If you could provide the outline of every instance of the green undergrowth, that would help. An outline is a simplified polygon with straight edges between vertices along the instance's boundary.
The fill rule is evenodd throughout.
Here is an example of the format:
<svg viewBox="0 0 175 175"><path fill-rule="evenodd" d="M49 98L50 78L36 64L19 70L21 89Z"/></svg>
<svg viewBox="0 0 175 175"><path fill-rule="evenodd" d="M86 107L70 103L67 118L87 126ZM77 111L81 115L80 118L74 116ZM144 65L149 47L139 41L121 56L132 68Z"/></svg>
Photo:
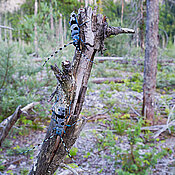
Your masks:
<svg viewBox="0 0 175 175"><path fill-rule="evenodd" d="M109 150L111 154L104 155L104 158L112 162L115 161L116 173L123 175L138 174L145 175L150 173L157 163L158 159L160 159L164 157L172 154L172 150L169 148L165 148L161 147L161 150L158 151L157 146L159 142L159 138L155 141L151 140L152 133L149 131L145 132L141 132L141 128L144 123L140 118L139 122L135 122L131 121L129 113L120 117L119 113L112 115L110 121L103 121L108 127L101 133L96 133L98 143L98 147L99 151L102 150ZM121 144L126 146L121 146Z"/></svg>

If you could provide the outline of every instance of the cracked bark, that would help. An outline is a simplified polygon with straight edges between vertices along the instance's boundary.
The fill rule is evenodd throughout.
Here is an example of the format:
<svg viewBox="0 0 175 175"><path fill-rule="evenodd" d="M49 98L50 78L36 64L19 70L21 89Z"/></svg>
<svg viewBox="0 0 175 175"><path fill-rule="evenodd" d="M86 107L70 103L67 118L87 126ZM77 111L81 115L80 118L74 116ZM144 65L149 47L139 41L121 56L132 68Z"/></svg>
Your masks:
<svg viewBox="0 0 175 175"><path fill-rule="evenodd" d="M146 117L147 122L151 124L152 126L154 123L154 114L155 98L156 82L157 66L158 46L158 33L159 13L159 1L157 0L147 0L147 12L146 31L146 48L145 53L144 70L144 74L143 93L143 98L142 115Z"/></svg>
<svg viewBox="0 0 175 175"><path fill-rule="evenodd" d="M67 108L71 103L71 115L68 120L67 124L71 125L71 124L80 119L79 115L81 111L85 97L86 90L92 67L93 63L84 58L76 50L72 63L68 61L64 61L62 64L62 72L56 65L51 67L60 85L56 90L51 96L51 99L56 94L59 88L63 92L63 98ZM105 17L100 14L97 15L97 7L93 10L89 7L84 9L79 9L79 15L78 19L80 24L83 22L90 21L86 23L87 24L80 27L80 37L84 42L89 44L87 45L88 49L84 49L81 45L82 52L86 57L92 61L94 60L95 52L104 50L104 39L112 35L116 35L124 33L134 33L134 30L125 28L113 27L109 27ZM63 145L60 141L59 136L55 136L47 142L43 143L40 153L38 155L37 160L34 164L29 174L32 175L50 175L54 173L57 169L60 164L63 160L67 153ZM76 123L78 124L71 127L64 127L65 132L62 137L68 149L69 149L73 146L86 122L85 118ZM51 134L53 127L55 127L55 123L51 120L46 136L47 139Z"/></svg>

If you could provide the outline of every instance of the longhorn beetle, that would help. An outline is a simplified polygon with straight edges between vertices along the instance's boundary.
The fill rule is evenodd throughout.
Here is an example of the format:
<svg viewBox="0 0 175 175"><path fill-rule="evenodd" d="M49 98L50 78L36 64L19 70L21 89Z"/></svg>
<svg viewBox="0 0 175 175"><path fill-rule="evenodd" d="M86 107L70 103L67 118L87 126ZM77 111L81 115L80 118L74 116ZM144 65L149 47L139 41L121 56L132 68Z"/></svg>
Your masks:
<svg viewBox="0 0 175 175"><path fill-rule="evenodd" d="M71 125L65 125L65 121L67 120L70 115L70 108L71 104L70 103L69 109L69 113L67 117L64 116L66 116L66 112L65 107L60 106L59 108L58 106L58 110L56 113L55 108L55 106L59 100L59 96L57 96L57 99L52 108L52 114L51 118L56 124L57 125L53 128L52 133L55 132L54 134L50 134L52 135L48 137L49 138L42 140L44 141L40 143L28 150L21 153L19 154L23 154L28 153L28 152L33 150L40 146L42 143L46 142L51 139L55 136L59 136L62 143L65 149L68 154L68 155L77 166L83 169L83 168L78 165L71 155L69 149L67 148L65 143L61 135L62 135L62 131L63 132L65 133L64 126L70 127L75 125L79 120L78 120Z"/></svg>
<svg viewBox="0 0 175 175"><path fill-rule="evenodd" d="M72 41L69 43L65 45L57 50L51 55L47 59L44 63L43 66L51 59L51 57L55 56L55 54L56 54L61 50L71 44L73 44L83 57L91 62L95 63L94 62L86 57L82 52L80 48L80 41L82 42L86 49L88 49L86 45L88 45L92 47L94 47L88 43L84 43L84 42L80 37L80 27L84 25L88 22L90 21L87 21L79 25L78 23L77 16L75 12L72 12L70 16L70 20L69 22L71 30L71 36L73 40L74 41Z"/></svg>

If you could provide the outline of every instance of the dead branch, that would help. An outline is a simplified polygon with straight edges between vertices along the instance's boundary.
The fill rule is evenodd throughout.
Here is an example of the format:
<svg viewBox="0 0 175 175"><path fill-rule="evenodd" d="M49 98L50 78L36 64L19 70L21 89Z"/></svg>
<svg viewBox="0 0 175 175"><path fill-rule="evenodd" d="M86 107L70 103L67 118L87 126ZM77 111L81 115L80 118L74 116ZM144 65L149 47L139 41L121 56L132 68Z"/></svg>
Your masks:
<svg viewBox="0 0 175 175"><path fill-rule="evenodd" d="M100 114L102 115L98 114L100 115L91 116L87 117L87 120L90 121L95 121L103 119L110 118L110 116L108 115L104 115Z"/></svg>
<svg viewBox="0 0 175 175"><path fill-rule="evenodd" d="M18 158L20 159L16 159L10 162L7 162L3 164L0 165L4 166L8 166L12 164L18 164L23 160L25 159L23 158Z"/></svg>
<svg viewBox="0 0 175 175"><path fill-rule="evenodd" d="M39 102L33 102L27 105L21 109L21 112L27 114L27 112L35 106L39 104ZM2 121L1 123L1 127L2 126L8 125L7 124L11 119L13 116L12 114L11 116L10 116Z"/></svg>
<svg viewBox="0 0 175 175"><path fill-rule="evenodd" d="M156 133L153 137L154 138L158 137L158 136L169 128L169 127L174 126L175 126L175 120L171 121L168 125L164 125L164 127L162 128L157 132Z"/></svg>
<svg viewBox="0 0 175 175"><path fill-rule="evenodd" d="M67 124L72 126L71 127L64 127L64 132L62 132L61 138L63 139L67 148L70 149L77 139L86 122L86 118L80 118L80 114L83 104L85 97L86 90L92 67L95 54L98 51L103 52L104 48L104 39L112 35L117 35L123 33L134 33L134 31L129 29L113 27L108 26L105 16L104 18L101 14L97 14L97 7L93 10L89 7L85 9L79 9L79 17L78 19L80 24L88 20L87 24L80 27L80 37L86 44L87 48L83 48L83 44L79 47L82 48L82 55L76 50L72 64L68 61L64 61L62 64L62 70L59 69L57 65L51 66L51 68L58 82L57 88L56 92L52 93L51 98L55 95L59 96L61 100L56 104L55 109L60 107L65 108L66 116L69 116ZM55 172L67 153L63 145L59 136L55 135L53 138L43 143L41 150L37 158L37 160L34 164L29 174L32 175L50 175ZM53 129L55 126L55 121L51 120L45 139L49 137L52 133ZM69 107L71 107L70 116L68 112ZM77 125L71 125L77 121ZM88 59L88 60L84 58L85 55Z"/></svg>
<svg viewBox="0 0 175 175"><path fill-rule="evenodd" d="M0 28L11 30L15 30L13 28L5 26L0 25Z"/></svg>
<svg viewBox="0 0 175 175"><path fill-rule="evenodd" d="M17 107L15 112L13 113L15 114L13 114L1 122L1 124L0 124L3 129L2 128L2 132L0 138L0 147L2 143L9 133L10 130L17 121L19 118L21 114L21 113L25 113L25 115L28 111L29 110L35 106L36 105L40 103L38 102L34 102L29 104L28 105L21 109L21 106L19 106Z"/></svg>
<svg viewBox="0 0 175 175"><path fill-rule="evenodd" d="M4 128L3 127L2 133L0 137L0 147L2 143L7 136L11 128L16 122L20 116L21 112L21 106L18 106L16 109L15 113L12 115L9 121Z"/></svg>
<svg viewBox="0 0 175 175"><path fill-rule="evenodd" d="M95 78L91 80L93 83L100 84L106 82L110 82L108 83L112 82L119 83L124 83L124 79L120 78Z"/></svg>

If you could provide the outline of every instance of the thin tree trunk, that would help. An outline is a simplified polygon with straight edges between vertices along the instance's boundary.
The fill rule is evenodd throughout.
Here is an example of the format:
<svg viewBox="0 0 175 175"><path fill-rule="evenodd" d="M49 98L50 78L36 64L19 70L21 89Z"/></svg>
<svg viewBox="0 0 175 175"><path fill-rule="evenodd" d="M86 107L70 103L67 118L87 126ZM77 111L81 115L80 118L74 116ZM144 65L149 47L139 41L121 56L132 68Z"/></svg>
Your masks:
<svg viewBox="0 0 175 175"><path fill-rule="evenodd" d="M140 38L141 42L140 40L141 44L140 42L141 45L141 49L143 54L145 48L144 43L144 19L143 6L143 2L144 4L143 0L141 0L140 4L141 3L140 11L141 15L140 29Z"/></svg>
<svg viewBox="0 0 175 175"><path fill-rule="evenodd" d="M5 28L4 30L4 39L6 43L7 41L7 32ZM4 16L4 26L8 25L7 24L6 17L6 13Z"/></svg>
<svg viewBox="0 0 175 175"><path fill-rule="evenodd" d="M166 36L162 35L162 48L165 48L165 37Z"/></svg>
<svg viewBox="0 0 175 175"><path fill-rule="evenodd" d="M22 42L21 41L21 35L19 30L18 32L18 38L19 44L20 46Z"/></svg>
<svg viewBox="0 0 175 175"><path fill-rule="evenodd" d="M122 4L121 15L121 27L123 23L123 18L124 6L124 0L122 0Z"/></svg>
<svg viewBox="0 0 175 175"><path fill-rule="evenodd" d="M34 30L34 40L35 54L37 58L38 56L38 37L37 28L37 24L36 20L38 11L38 4L37 0L35 0L35 4L34 13L35 17Z"/></svg>
<svg viewBox="0 0 175 175"><path fill-rule="evenodd" d="M85 0L85 7L87 7L89 3L88 0Z"/></svg>
<svg viewBox="0 0 175 175"><path fill-rule="evenodd" d="M2 29L0 27L0 41L2 41ZM2 24L2 14L0 12L0 24Z"/></svg>
<svg viewBox="0 0 175 175"><path fill-rule="evenodd" d="M138 49L139 45L139 28L137 28L136 37L136 46Z"/></svg>
<svg viewBox="0 0 175 175"><path fill-rule="evenodd" d="M12 42L12 38L13 40L12 35L12 30L9 30L10 42L11 44ZM9 26L11 27L9 28L13 28L11 26L11 22Z"/></svg>
<svg viewBox="0 0 175 175"><path fill-rule="evenodd" d="M59 22L59 26L60 40L60 46L62 47L64 43L63 38L63 31L62 18L62 14L60 14Z"/></svg>
<svg viewBox="0 0 175 175"><path fill-rule="evenodd" d="M146 117L147 121L151 123L152 124L154 124L154 98L156 87L156 78L157 68L158 42L158 32L159 12L159 0L147 0L147 12L146 31L146 45L145 56L144 71L144 75L143 94L143 102L142 115Z"/></svg>
<svg viewBox="0 0 175 175"><path fill-rule="evenodd" d="M82 9L84 5L83 6L84 0L80 0L81 6Z"/></svg>
<svg viewBox="0 0 175 175"><path fill-rule="evenodd" d="M66 22L66 18L64 16L64 41L66 41L67 37L67 29Z"/></svg>
<svg viewBox="0 0 175 175"><path fill-rule="evenodd" d="M51 30L53 33L52 32L53 37L52 35L51 40L54 36L54 23L53 14L52 1L50 0L50 20Z"/></svg>
<svg viewBox="0 0 175 175"><path fill-rule="evenodd" d="M96 51L100 51L104 49L104 39L113 35L117 35L121 33L134 33L134 31L129 29L123 29L121 28L108 26L106 21L101 14L97 14L97 8L95 8L93 12L89 6L86 11L83 9L79 10L80 17L80 21L90 21L85 25L81 26L80 30L81 32L80 37L92 46L87 45L88 49L81 50L83 54L92 61L87 61L77 50L75 53L72 64L70 61L66 61L62 62L62 71L55 65L51 67L59 83L55 91L50 98L54 98L54 94L60 94L62 102L58 106L54 105L56 109L54 110L58 111L60 105L64 106L66 113L65 117L69 115L68 119L66 121L66 125L70 125L70 127L66 127L64 124L64 131L61 136L56 135L48 141L43 143L41 150L33 167L29 175L50 175L55 172L67 153L62 143L63 139L68 150L74 144L80 133L83 127L86 122L86 118L79 118L80 113L82 108L85 97L88 82L93 64L93 62ZM49 138L55 126L55 122L52 120L50 124L45 138ZM77 120L77 125L71 125L76 122ZM70 114L68 109L71 106Z"/></svg>
<svg viewBox="0 0 175 175"><path fill-rule="evenodd" d="M59 21L58 23L58 18L55 18L55 24L56 32L56 36L57 44L59 44L59 33L60 35L59 28L59 23L58 25Z"/></svg>

